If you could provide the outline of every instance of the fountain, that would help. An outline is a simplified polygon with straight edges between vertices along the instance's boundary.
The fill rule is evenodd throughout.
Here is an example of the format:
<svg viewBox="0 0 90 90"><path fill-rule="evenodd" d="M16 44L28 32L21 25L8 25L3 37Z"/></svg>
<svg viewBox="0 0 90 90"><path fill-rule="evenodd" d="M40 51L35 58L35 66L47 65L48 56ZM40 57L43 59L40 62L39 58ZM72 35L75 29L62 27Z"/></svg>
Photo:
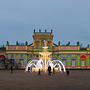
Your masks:
<svg viewBox="0 0 90 90"><path fill-rule="evenodd" d="M42 71L47 72L48 66L51 66L52 72L54 68L56 72L57 71L63 72L61 71L66 72L66 70L64 64L59 60L52 60L51 55L52 57L52 53L47 51L48 48L47 43L44 39L44 43L43 52L39 52L39 60L31 60L27 65L25 71L29 71L28 70L31 72L35 71L35 72L39 71L39 69Z"/></svg>

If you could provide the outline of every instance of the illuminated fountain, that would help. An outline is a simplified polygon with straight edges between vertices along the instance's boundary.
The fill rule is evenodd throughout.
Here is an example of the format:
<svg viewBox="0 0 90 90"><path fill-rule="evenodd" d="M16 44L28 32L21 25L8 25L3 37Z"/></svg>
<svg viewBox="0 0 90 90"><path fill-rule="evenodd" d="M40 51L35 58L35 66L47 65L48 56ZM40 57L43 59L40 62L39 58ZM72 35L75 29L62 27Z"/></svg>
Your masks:
<svg viewBox="0 0 90 90"><path fill-rule="evenodd" d="M39 60L31 60L27 65L25 71L31 70L29 71L31 72L35 71L35 72L39 71L39 69L42 71L47 72L48 66L51 66L52 72L54 68L56 72L57 71L63 72L61 71L66 72L66 70L64 64L59 60L52 60L51 55L52 57L52 53L47 51L48 47L47 48L47 43L44 39L44 43L43 52L39 52Z"/></svg>

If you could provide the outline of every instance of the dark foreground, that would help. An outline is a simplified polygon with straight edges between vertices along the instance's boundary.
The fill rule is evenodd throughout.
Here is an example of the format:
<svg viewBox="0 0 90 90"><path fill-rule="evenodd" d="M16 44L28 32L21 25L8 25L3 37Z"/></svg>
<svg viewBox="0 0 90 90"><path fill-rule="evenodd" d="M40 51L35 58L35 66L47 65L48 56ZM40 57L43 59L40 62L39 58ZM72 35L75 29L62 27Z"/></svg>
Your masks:
<svg viewBox="0 0 90 90"><path fill-rule="evenodd" d="M42 75L37 75L37 73L32 73L34 74L24 72L23 70L15 70L13 74L10 73L10 71L2 70L0 72L0 90L90 90L90 71L88 70L80 71L82 70L77 71L79 70L74 70L70 71L70 75L68 77L65 73L63 74L59 73L51 76L47 76L49 75L43 73Z"/></svg>

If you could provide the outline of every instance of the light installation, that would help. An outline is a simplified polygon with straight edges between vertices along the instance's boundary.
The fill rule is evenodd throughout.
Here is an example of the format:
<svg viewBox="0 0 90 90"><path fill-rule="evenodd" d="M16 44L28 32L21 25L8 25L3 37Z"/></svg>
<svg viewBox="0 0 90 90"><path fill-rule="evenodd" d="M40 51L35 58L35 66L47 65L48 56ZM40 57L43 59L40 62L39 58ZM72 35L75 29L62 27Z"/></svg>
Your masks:
<svg viewBox="0 0 90 90"><path fill-rule="evenodd" d="M39 60L31 60L27 65L25 71L29 71L28 70L31 72L35 71L35 72L39 71L39 69L42 71L47 72L48 66L51 66L52 72L54 68L56 70L54 71L66 72L66 70L64 64L59 60L52 60L51 55L53 54L50 52L48 52L47 42L44 40L44 47L41 48L43 48L43 52L39 52Z"/></svg>

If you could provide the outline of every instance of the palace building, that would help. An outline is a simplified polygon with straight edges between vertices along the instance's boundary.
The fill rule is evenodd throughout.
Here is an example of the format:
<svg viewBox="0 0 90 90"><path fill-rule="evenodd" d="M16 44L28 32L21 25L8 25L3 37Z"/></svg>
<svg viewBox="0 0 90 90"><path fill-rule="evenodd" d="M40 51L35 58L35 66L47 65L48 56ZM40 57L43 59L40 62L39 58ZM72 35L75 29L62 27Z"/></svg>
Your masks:
<svg viewBox="0 0 90 90"><path fill-rule="evenodd" d="M29 44L27 43L29 42L25 42L25 44L20 44L17 40L16 45L10 45L8 41L6 45L0 48L0 68L4 67L7 68L11 65L12 65L16 68L25 68L27 64L30 60L38 60L39 58L39 52L42 52L43 51L42 48L44 45L44 40L47 41L48 48L48 52L51 52L52 54L52 56L51 56L53 60L61 60L65 66L66 68L73 69L89 69L90 67L90 49L88 44L88 47L84 48L81 47L79 43L79 41L75 44L77 45L70 45L70 42L67 42L69 43L65 45L61 45L59 40L57 45L53 41L53 36L54 38L53 31L52 29L50 32L46 32L48 31L46 29L43 33L40 29L38 32L34 30L33 33L33 43Z"/></svg>

